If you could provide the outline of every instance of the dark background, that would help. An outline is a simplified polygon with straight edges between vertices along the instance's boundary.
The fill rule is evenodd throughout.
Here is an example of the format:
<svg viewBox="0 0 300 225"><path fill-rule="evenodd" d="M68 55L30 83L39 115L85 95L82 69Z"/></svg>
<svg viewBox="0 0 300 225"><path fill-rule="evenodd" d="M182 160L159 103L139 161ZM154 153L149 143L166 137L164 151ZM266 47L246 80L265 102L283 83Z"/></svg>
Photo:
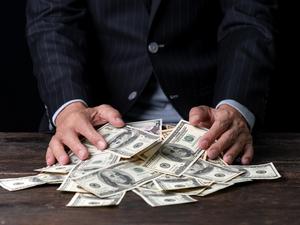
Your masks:
<svg viewBox="0 0 300 225"><path fill-rule="evenodd" d="M25 10L26 0L21 1L2 1L0 11L0 26L1 30L0 37L0 131L37 131L39 122L43 111L43 106L39 98L35 79L32 73L32 68L30 58L25 39ZM300 132L300 112L298 104L300 95L300 88L297 81L300 74L299 49L299 30L300 27L297 23L299 16L295 11L295 7L288 1L280 0L279 4L278 27L279 33L276 38L277 42L277 51L278 57L276 65L276 73L272 79L269 99L266 116L265 131L285 131Z"/></svg>

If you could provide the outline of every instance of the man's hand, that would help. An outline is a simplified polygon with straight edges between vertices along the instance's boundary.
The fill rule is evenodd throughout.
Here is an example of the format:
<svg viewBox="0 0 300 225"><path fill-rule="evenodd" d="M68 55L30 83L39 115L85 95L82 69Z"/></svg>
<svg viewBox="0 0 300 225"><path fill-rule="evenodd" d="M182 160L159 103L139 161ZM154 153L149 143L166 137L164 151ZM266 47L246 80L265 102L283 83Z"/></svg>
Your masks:
<svg viewBox="0 0 300 225"><path fill-rule="evenodd" d="M231 164L237 156L241 154L241 160L242 164L249 164L252 160L254 152L252 142L252 137L246 121L242 115L238 111L232 107L225 104L216 109L205 106L194 107L190 111L189 118L189 122L193 125L199 127L205 127L210 129L202 138L199 144L200 148L205 149L209 158L214 159L222 153L224 153L223 159L226 163Z"/></svg>
<svg viewBox="0 0 300 225"><path fill-rule="evenodd" d="M52 165L57 161L61 164L66 164L69 162L69 158L65 150L65 146L69 147L81 160L87 159L89 155L87 148L79 141L79 135L84 137L99 149L105 149L107 145L104 139L94 128L94 126L104 124L108 122L114 126L121 127L125 125L121 118L121 114L115 109L108 105L102 105L92 108L87 108L84 104L77 102L69 105L60 113L56 119L56 132L49 144L46 155L46 159L47 165Z"/></svg>

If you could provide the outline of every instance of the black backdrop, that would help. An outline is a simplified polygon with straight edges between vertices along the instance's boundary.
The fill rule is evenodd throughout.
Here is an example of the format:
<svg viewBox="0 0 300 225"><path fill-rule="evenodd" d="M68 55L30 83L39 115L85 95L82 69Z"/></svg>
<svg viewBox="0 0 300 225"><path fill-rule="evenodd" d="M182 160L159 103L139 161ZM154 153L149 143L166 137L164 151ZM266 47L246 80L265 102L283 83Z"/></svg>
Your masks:
<svg viewBox="0 0 300 225"><path fill-rule="evenodd" d="M0 36L0 131L36 131L43 111L43 106L39 98L36 86L36 81L32 74L32 67L25 39L25 8L26 0L21 1L2 1L0 11L0 27L1 31ZM300 27L297 23L299 16L295 11L295 7L288 1L280 0L279 16L277 42L278 56L276 73L272 80L266 118L265 130L272 131L287 131L300 132L300 112L298 104L298 100L300 89L297 81L300 74L299 66L299 35L297 31Z"/></svg>

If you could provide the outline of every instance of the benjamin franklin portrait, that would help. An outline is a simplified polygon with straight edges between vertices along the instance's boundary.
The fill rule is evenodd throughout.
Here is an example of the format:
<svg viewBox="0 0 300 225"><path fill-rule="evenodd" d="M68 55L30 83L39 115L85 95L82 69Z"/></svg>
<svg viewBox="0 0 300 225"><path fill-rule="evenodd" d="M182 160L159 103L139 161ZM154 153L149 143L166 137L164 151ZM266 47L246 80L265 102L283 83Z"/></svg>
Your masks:
<svg viewBox="0 0 300 225"><path fill-rule="evenodd" d="M130 144L135 141L138 137L139 135L138 131L134 130L127 130L121 133L116 137L110 141L108 141L109 147L110 148L119 148Z"/></svg>
<svg viewBox="0 0 300 225"><path fill-rule="evenodd" d="M178 162L182 162L187 160L193 155L192 151L184 146L176 144L167 144L163 146L162 147L160 150L161 155L166 158L170 159L170 160Z"/></svg>
<svg viewBox="0 0 300 225"><path fill-rule="evenodd" d="M99 171L98 175L97 173L98 178L104 182L109 185L117 188L121 186L130 186L134 184L134 180L130 175L123 171L114 169L104 169L106 170Z"/></svg>
<svg viewBox="0 0 300 225"><path fill-rule="evenodd" d="M210 172L214 169L210 164L206 163L203 162L199 160L200 161L198 161L191 167L189 171L193 173L195 175L201 175L206 174Z"/></svg>

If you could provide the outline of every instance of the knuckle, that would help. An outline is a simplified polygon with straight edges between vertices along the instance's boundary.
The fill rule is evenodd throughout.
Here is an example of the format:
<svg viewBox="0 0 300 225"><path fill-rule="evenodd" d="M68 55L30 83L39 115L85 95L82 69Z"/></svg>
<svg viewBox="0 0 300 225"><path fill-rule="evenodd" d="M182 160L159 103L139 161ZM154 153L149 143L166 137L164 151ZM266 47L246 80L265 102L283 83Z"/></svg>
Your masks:
<svg viewBox="0 0 300 225"><path fill-rule="evenodd" d="M238 119L236 122L236 124L237 128L244 131L245 133L246 131L249 132L248 125L247 127L247 122L246 121L242 119Z"/></svg>
<svg viewBox="0 0 300 225"><path fill-rule="evenodd" d="M190 113L194 113L198 111L199 107L192 107L190 111Z"/></svg>
<svg viewBox="0 0 300 225"><path fill-rule="evenodd" d="M55 134L51 139L49 143L49 145L50 147L58 144L59 142L60 144L60 140L61 140L57 134Z"/></svg>
<svg viewBox="0 0 300 225"><path fill-rule="evenodd" d="M81 149L78 145L75 145L71 147L71 149L74 153L78 153Z"/></svg>
<svg viewBox="0 0 300 225"><path fill-rule="evenodd" d="M212 132L210 131L209 131L201 138L204 140L208 141L210 143L214 140L213 136L214 136Z"/></svg>
<svg viewBox="0 0 300 225"><path fill-rule="evenodd" d="M219 120L217 124L220 129L223 130L227 129L230 123L229 120L226 120L222 119L224 120Z"/></svg>
<svg viewBox="0 0 300 225"><path fill-rule="evenodd" d="M228 134L228 140L231 140L232 141L236 139L237 135L235 130L230 130Z"/></svg>
<svg viewBox="0 0 300 225"><path fill-rule="evenodd" d="M112 108L110 105L106 104L102 104L96 108L98 109L98 110L102 112L105 111L106 111Z"/></svg>
<svg viewBox="0 0 300 225"><path fill-rule="evenodd" d="M221 151L220 143L215 143L217 144L213 144L211 147L211 150L216 153L220 153Z"/></svg>

